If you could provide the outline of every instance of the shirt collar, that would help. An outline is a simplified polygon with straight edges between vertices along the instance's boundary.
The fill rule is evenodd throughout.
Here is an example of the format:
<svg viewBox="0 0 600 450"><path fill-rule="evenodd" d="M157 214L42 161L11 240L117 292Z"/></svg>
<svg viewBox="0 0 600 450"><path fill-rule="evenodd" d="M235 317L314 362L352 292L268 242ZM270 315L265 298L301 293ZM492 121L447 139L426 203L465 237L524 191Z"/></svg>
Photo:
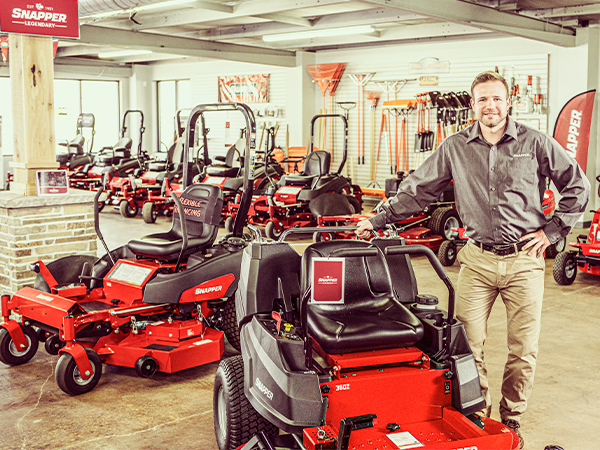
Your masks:
<svg viewBox="0 0 600 450"><path fill-rule="evenodd" d="M518 136L515 122L511 116L507 116L507 125L501 140L507 135L511 137L516 141ZM479 121L476 121L474 125L472 126L468 136L467 143L468 143L477 138L480 138L480 140L485 141L481 133Z"/></svg>

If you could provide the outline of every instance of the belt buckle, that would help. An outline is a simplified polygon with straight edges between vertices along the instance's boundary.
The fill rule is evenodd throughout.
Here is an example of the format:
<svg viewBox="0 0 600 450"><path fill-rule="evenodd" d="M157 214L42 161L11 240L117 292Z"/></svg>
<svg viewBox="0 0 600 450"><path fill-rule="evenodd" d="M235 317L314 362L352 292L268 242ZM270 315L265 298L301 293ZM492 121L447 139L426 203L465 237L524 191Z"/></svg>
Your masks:
<svg viewBox="0 0 600 450"><path fill-rule="evenodd" d="M510 244L512 245L507 245L502 248L494 246L493 251L496 256L507 256L509 255L518 253L516 249L514 244Z"/></svg>

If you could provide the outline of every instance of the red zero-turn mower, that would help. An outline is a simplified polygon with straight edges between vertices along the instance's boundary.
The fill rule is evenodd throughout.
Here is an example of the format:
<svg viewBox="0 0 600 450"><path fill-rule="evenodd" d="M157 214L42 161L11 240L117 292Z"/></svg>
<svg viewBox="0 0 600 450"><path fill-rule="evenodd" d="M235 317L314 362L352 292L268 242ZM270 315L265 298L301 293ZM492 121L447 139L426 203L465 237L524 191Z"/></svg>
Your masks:
<svg viewBox="0 0 600 450"><path fill-rule="evenodd" d="M134 368L140 376L149 377L156 371L171 373L219 360L224 350L224 334L235 348L240 345L235 313L235 303L230 299L237 287L243 247L247 244L242 235L244 214L240 215L233 233L215 244L222 205L222 193L217 186L185 183L191 179L184 168L184 188L179 198L173 193L173 200L177 206L170 231L132 240L125 246L111 252L106 246L99 229L97 199L95 210L96 231L108 254L99 259L88 256L67 256L46 265L39 260L31 267L38 274L34 287L24 287L11 297L5 294L1 298L1 313L5 322L0 324L0 360L7 365L21 365L34 357L40 337L48 337L44 346L49 353L61 355L55 371L56 382L63 391L72 395L88 392L96 386L102 373L102 363ZM246 191L252 196L251 160L254 156L255 121L252 112L245 104L234 103L223 105L200 105L192 110L186 132L185 157L189 151L187 143L192 141L195 122L205 111L236 110L244 114L248 131L248 146L251 150L247 168ZM244 203L247 212L249 200ZM12 315L21 317L18 322Z"/></svg>
<svg viewBox="0 0 600 450"><path fill-rule="evenodd" d="M323 114L313 116L310 126L310 150L303 164L303 173L283 175L275 187L269 187L264 195L257 195L253 198L248 217L248 223L253 225L264 226L266 236L272 239L278 239L284 230L297 227L311 227L318 225L309 208L309 203L320 196L332 192L354 196L359 206L362 205L362 192L359 186L351 184L351 179L344 177L341 173L347 159L348 123L344 115L334 114ZM344 135L343 156L337 171L329 174L331 157L330 152L314 149L314 125L316 120L329 117L342 119L344 127ZM230 204L230 212L235 211L236 205Z"/></svg>
<svg viewBox="0 0 600 450"><path fill-rule="evenodd" d="M573 283L577 274L577 269L583 272L594 275L600 275L600 209L589 211L594 213L588 236L578 235L576 243L569 243L569 246L576 248L578 250L570 251L561 251L555 258L553 266L553 275L556 282L561 285L569 285ZM600 185L597 192L600 197ZM600 182L600 175L595 178Z"/></svg>
<svg viewBox="0 0 600 450"><path fill-rule="evenodd" d="M454 316L454 289L445 271L430 249L421 245L407 246L402 239L375 239L371 241L334 240L310 245L301 256L283 241L288 229L278 242L260 242L260 236L244 250L236 301L236 310L241 342L241 355L222 360L216 373L213 402L215 432L219 450L296 449L390 449L418 448L433 449L472 449L517 450L520 439L512 430L497 421L475 415L484 405L477 369L462 324ZM438 308L436 296L419 294L409 255L425 255L449 292L448 312ZM324 231L337 232L341 228L333 227Z"/></svg>
<svg viewBox="0 0 600 450"><path fill-rule="evenodd" d="M449 238L441 243L437 254L440 261L444 266L451 266L455 263L457 256L459 250L469 241L464 228L453 227ZM542 208L547 220L550 220L555 209L555 198L554 194L550 189L546 189L543 196L542 204ZM549 246L545 251L544 256L548 258L554 258L566 248L566 238L562 238L557 242Z"/></svg>

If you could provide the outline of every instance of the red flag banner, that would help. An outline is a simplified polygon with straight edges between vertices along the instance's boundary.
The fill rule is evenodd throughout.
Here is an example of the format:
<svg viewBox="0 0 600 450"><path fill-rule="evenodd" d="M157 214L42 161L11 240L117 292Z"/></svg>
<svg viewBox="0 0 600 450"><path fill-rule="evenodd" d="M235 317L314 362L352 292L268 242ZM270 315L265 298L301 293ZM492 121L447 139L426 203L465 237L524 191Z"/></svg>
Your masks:
<svg viewBox="0 0 600 450"><path fill-rule="evenodd" d="M586 172L589 141L595 94L596 90L591 90L580 94L568 101L559 114L555 126L553 136L578 163L584 172Z"/></svg>
<svg viewBox="0 0 600 450"><path fill-rule="evenodd" d="M224 76L218 77L218 90L219 102L226 102L231 103L235 102L250 103L268 103L268 86L269 74L258 74L256 75L244 75Z"/></svg>

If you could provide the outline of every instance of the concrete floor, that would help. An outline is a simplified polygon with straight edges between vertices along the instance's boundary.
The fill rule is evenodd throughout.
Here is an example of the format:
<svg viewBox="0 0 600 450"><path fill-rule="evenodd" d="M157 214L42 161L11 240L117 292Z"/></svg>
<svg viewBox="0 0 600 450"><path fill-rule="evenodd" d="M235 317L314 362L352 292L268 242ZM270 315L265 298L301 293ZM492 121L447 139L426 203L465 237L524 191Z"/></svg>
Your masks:
<svg viewBox="0 0 600 450"><path fill-rule="evenodd" d="M57 360L41 348L30 362L22 366L10 367L0 364L0 449L105 450L117 449L178 450L217 450L213 431L212 392L216 363L170 375L158 373L147 379L138 377L134 370L105 365L102 377L97 387L89 393L74 398L64 394L55 383L53 374ZM542 450L547 444L559 444L566 450L584 450L600 448L600 382L597 373L600 369L600 278L580 273L572 286L559 287L552 278L552 260L546 260L546 287L540 348L535 386L521 426L528 450ZM498 300L491 315L486 350L492 397L495 403L493 417L497 419L500 384L507 351L505 340L506 319L502 302ZM153 225L145 224L141 218L123 219L114 210L101 213L101 227L111 249L131 238L169 228L170 220L162 217ZM423 257L413 259L420 292L438 295L444 308L447 303L447 291ZM459 268L458 264L448 269L450 279L456 283ZM226 344L226 356L236 353ZM585 230L574 230L571 236L576 236Z"/></svg>

